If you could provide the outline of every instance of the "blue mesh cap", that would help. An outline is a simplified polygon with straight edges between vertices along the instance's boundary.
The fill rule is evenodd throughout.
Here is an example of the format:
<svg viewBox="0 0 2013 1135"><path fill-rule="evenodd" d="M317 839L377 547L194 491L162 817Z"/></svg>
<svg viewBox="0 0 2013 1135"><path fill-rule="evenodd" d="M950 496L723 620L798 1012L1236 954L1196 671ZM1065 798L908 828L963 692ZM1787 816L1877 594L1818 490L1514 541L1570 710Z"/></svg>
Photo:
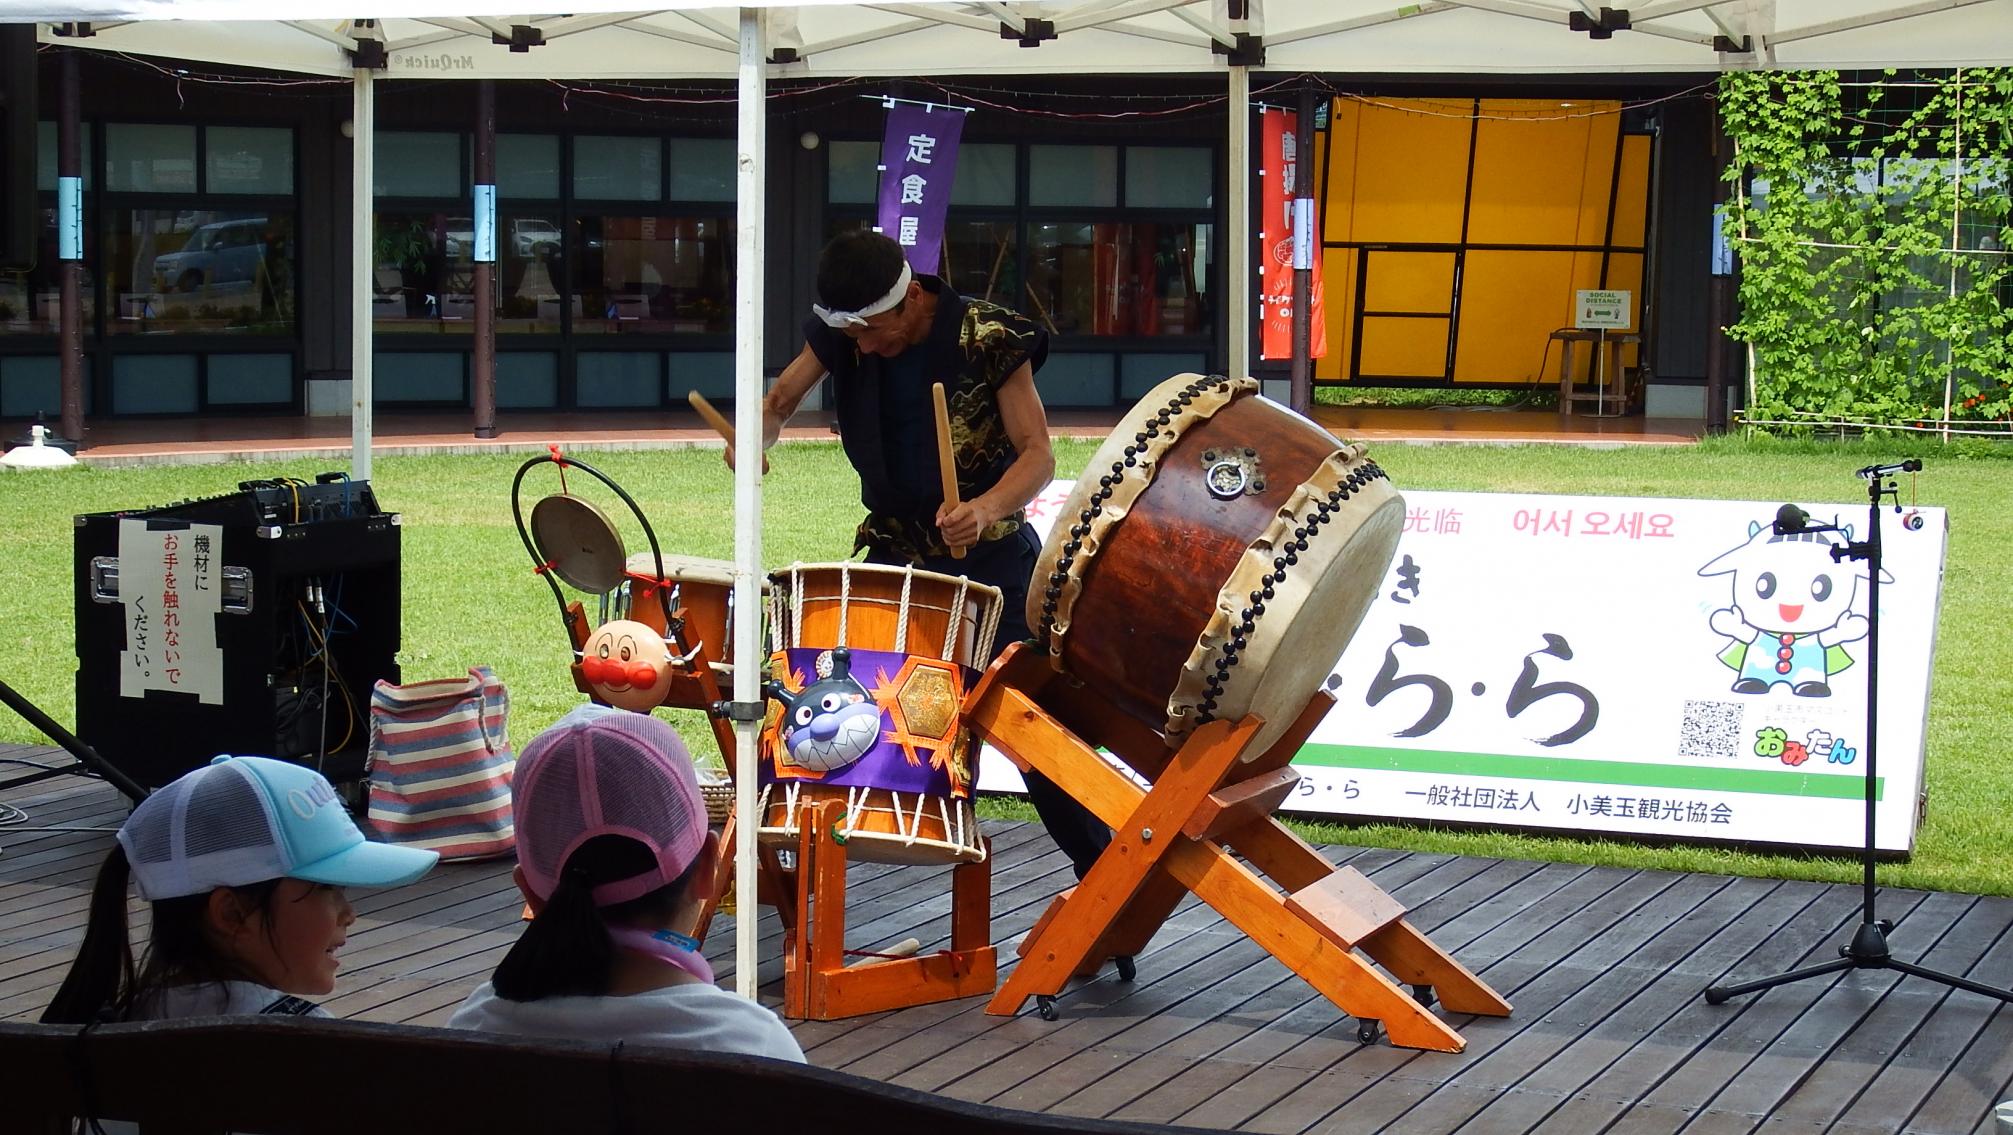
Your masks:
<svg viewBox="0 0 2013 1135"><path fill-rule="evenodd" d="M339 886L370 887L401 885L416 880L439 860L436 852L369 842L344 810L328 780L314 770L288 762L258 757L220 756L148 796L117 833L141 896L150 901L203 893L220 886L241 886L283 877Z"/></svg>

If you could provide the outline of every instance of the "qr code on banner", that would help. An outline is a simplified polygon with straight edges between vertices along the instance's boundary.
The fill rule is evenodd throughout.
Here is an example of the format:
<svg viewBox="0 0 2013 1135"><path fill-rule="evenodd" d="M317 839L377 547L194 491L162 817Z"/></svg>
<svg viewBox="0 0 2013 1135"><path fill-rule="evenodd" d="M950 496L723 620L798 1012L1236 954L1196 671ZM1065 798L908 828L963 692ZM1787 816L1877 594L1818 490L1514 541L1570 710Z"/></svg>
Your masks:
<svg viewBox="0 0 2013 1135"><path fill-rule="evenodd" d="M1680 756L1730 759L1735 759L1743 735L1742 726L1744 707L1741 703L1709 700L1686 700L1680 734L1679 751Z"/></svg>

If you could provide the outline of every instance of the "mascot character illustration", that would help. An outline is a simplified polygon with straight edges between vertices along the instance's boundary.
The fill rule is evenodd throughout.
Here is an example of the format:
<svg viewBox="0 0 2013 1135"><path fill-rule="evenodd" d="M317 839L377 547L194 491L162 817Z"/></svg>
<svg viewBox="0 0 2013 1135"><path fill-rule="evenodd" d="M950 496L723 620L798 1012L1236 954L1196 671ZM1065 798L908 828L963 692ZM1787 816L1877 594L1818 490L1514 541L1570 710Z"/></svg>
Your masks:
<svg viewBox="0 0 2013 1135"><path fill-rule="evenodd" d="M764 683L766 693L784 706L779 732L792 764L819 774L837 771L853 764L877 742L882 732L882 710L870 693L850 673L850 650L838 646L819 658L819 677L793 697L781 682L771 679Z"/></svg>
<svg viewBox="0 0 2013 1135"><path fill-rule="evenodd" d="M1732 604L1712 612L1710 629L1731 640L1719 659L1738 673L1731 691L1763 695L1779 684L1801 697L1829 697L1830 677L1853 664L1843 645L1866 637L1869 619L1853 609L1861 573L1850 563L1833 560L1832 549L1850 542L1851 530L1776 534L1770 524L1750 523L1746 542L1720 555L1697 571L1700 576L1732 575Z"/></svg>

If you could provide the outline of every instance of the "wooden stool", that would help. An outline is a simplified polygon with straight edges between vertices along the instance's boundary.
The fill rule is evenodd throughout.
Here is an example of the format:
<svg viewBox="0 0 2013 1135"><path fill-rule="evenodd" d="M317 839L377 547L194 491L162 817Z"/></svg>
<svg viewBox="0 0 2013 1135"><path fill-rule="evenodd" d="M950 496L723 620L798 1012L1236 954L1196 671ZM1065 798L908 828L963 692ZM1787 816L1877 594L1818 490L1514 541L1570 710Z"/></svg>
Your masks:
<svg viewBox="0 0 2013 1135"><path fill-rule="evenodd" d="M1551 338L1560 343L1559 413L1570 414L1575 403L1595 403L1594 416L1619 416L1630 412L1636 393L1630 389L1627 370L1622 365L1622 347L1640 343L1641 335L1592 329L1560 329L1551 333ZM1589 344L1592 357L1590 371L1591 391L1575 390L1576 346L1581 343Z"/></svg>
<svg viewBox="0 0 2013 1135"><path fill-rule="evenodd" d="M1053 1000L1070 979L1110 957L1139 954L1185 893L1193 893L1359 1022L1359 1038L1374 1041L1379 1023L1397 1046L1453 1052L1463 1049L1463 1039L1427 1008L1435 996L1452 1012L1506 1017L1510 1004L1406 922L1402 905L1351 868L1337 868L1271 816L1298 781L1289 761L1334 701L1326 691L1317 692L1286 734L1253 761L1240 760L1263 724L1257 716L1205 724L1173 751L1160 735L1055 673L1035 650L1016 644L997 660L965 703L965 720L1024 769L1041 771L1114 829L1113 841L1080 883L1056 898L1020 946L1021 961L986 1011L1012 1015L1032 995L1046 1018L1054 1019ZM1101 743L1152 782L1144 791L1097 752Z"/></svg>

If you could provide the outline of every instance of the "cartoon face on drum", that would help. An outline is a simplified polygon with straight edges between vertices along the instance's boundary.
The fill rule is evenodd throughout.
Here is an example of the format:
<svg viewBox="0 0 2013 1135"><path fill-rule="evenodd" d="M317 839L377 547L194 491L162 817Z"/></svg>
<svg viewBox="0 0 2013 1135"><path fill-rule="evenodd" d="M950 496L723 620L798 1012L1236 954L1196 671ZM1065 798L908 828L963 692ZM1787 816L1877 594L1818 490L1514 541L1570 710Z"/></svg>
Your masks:
<svg viewBox="0 0 2013 1135"><path fill-rule="evenodd" d="M584 646L580 667L581 675L597 700L614 707L644 713L659 705L673 680L669 649L658 631L640 622L613 619L597 629Z"/></svg>
<svg viewBox="0 0 2013 1135"><path fill-rule="evenodd" d="M853 764L877 742L882 730L882 711L865 687L850 675L850 651L842 646L829 651L829 669L794 696L777 680L766 681L765 692L785 707L780 731L791 763L815 773L832 773Z"/></svg>

